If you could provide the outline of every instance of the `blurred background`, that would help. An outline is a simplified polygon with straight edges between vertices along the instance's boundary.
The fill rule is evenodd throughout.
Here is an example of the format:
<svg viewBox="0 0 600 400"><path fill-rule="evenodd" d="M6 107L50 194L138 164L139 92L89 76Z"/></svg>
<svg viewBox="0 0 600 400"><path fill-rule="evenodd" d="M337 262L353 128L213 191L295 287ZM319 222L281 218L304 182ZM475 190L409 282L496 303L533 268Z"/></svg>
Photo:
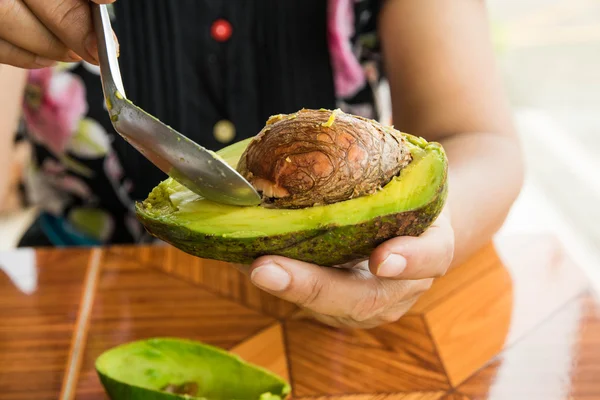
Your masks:
<svg viewBox="0 0 600 400"><path fill-rule="evenodd" d="M556 233L565 244L571 256L584 267L600 287L600 14L600 0L488 0L498 61L513 108L516 122L523 142L527 163L527 178L525 188L500 234L511 234L516 232L547 231Z"/></svg>
<svg viewBox="0 0 600 400"><path fill-rule="evenodd" d="M600 288L600 51L600 0L487 0L498 61L514 111L515 117L523 142L527 160L527 178L525 187L511 214L499 235L544 231L556 233L566 246L570 254L590 275ZM14 184L8 198L0 200L3 208L0 212L0 250L14 247L23 230L35 216L35 210L20 208L18 181L28 157L27 147L19 147L17 160L10 171Z"/></svg>

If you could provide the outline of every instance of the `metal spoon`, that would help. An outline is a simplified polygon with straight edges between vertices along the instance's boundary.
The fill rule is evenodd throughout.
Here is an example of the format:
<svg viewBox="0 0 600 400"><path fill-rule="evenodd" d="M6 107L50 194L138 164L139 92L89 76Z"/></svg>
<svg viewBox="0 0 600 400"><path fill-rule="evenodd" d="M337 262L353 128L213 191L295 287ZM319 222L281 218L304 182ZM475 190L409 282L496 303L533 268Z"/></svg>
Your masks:
<svg viewBox="0 0 600 400"><path fill-rule="evenodd" d="M91 3L93 20L98 42L98 50L102 84L109 114L115 130L127 141L162 171L192 191L209 200L232 205L247 206L258 205L261 199L255 188L233 168L223 161L216 157L214 153L204 148L139 108L126 98L117 58L117 50L106 5Z"/></svg>

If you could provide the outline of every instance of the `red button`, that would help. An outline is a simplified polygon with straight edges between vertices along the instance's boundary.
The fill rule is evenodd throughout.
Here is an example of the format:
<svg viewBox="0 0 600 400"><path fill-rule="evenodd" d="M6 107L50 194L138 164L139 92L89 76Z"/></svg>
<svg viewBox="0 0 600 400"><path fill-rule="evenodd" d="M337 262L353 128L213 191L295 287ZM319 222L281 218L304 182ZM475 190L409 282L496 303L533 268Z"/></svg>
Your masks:
<svg viewBox="0 0 600 400"><path fill-rule="evenodd" d="M212 24L211 31L211 35L216 41L223 42L228 40L231 36L232 32L232 28L231 24L227 21L223 19L218 19Z"/></svg>

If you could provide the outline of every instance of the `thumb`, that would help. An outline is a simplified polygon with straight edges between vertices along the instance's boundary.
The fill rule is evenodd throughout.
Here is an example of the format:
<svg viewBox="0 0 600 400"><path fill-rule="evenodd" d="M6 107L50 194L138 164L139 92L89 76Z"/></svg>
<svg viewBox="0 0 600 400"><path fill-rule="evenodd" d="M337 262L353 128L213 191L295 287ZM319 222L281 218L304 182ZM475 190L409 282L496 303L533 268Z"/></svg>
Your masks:
<svg viewBox="0 0 600 400"><path fill-rule="evenodd" d="M333 316L344 316L356 309L367 299L371 297L376 282L368 271L327 268L312 264L277 256L268 256L257 259L250 268L249 273L252 283L263 290L280 298L317 313Z"/></svg>

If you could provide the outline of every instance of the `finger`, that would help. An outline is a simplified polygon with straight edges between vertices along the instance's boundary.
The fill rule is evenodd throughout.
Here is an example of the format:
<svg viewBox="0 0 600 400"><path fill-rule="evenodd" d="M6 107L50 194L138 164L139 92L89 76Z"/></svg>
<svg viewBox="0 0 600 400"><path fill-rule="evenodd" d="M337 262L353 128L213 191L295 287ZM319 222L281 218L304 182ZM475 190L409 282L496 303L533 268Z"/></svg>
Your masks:
<svg viewBox="0 0 600 400"><path fill-rule="evenodd" d="M366 321L359 322L345 316L338 317L317 313L307 309L303 308L301 310L290 317L290 320L314 320L326 325L336 328L351 328L366 329L374 327L382 323L378 318L372 318Z"/></svg>
<svg viewBox="0 0 600 400"><path fill-rule="evenodd" d="M78 61L81 59L74 53L70 53L68 48L51 32L42 24L28 7L20 0L12 1L0 1L0 19L3 21L0 24L0 38L24 50L48 59L64 61Z"/></svg>
<svg viewBox="0 0 600 400"><path fill-rule="evenodd" d="M418 299L418 296L413 296L409 300L400 302L398 305L392 308L365 320L359 321L353 319L342 317L333 317L321 314L311 313L312 318L322 323L330 326L336 328L367 329L372 329L387 324L396 322L409 311Z"/></svg>
<svg viewBox="0 0 600 400"><path fill-rule="evenodd" d="M260 288L281 298L317 313L333 316L347 316L359 301L373 296L373 292L377 291L374 281L364 277L369 272L328 268L324 268L316 265L276 256L277 257L264 257L257 259L250 268L249 273L251 281Z"/></svg>
<svg viewBox="0 0 600 400"><path fill-rule="evenodd" d="M51 31L69 48L88 62L97 64L97 51L94 47L95 34L93 28L90 6L88 0L25 0L26 4L35 14L42 23Z"/></svg>
<svg viewBox="0 0 600 400"><path fill-rule="evenodd" d="M56 61L43 58L20 48L4 40L0 39L0 64L11 65L18 68L33 69L48 67L56 64Z"/></svg>
<svg viewBox="0 0 600 400"><path fill-rule="evenodd" d="M412 296L408 296L404 301L400 302L394 307L389 308L383 313L377 316L375 320L366 321L373 325L378 325L396 322L406 314L414 305L420 297L420 295L430 288L433 281L432 279L413 281L417 287Z"/></svg>
<svg viewBox="0 0 600 400"><path fill-rule="evenodd" d="M450 264L454 254L454 233L445 216L441 216L434 224L419 237L398 237L385 242L374 251L370 258L369 267L373 274L382 277L396 279L419 279L439 277L445 274Z"/></svg>
<svg viewBox="0 0 600 400"><path fill-rule="evenodd" d="M274 256L259 258L249 269L250 280L258 287L282 299L296 304L315 313L336 317L341 317L360 322L379 314L403 299L406 294L412 295L414 283L409 281L391 281L382 280L374 276L368 271L353 269L324 268L316 265L289 259L282 257Z"/></svg>
<svg viewBox="0 0 600 400"><path fill-rule="evenodd" d="M432 279L413 281L410 292L405 299L389 306L385 311L363 321L357 321L344 316L337 317L316 313L309 310L303 309L298 313L294 314L290 319L312 319L335 328L346 328L369 329L383 325L396 322L406 314L414 305L418 300L421 294L430 288L433 281ZM388 284L395 285L398 281L388 281Z"/></svg>

